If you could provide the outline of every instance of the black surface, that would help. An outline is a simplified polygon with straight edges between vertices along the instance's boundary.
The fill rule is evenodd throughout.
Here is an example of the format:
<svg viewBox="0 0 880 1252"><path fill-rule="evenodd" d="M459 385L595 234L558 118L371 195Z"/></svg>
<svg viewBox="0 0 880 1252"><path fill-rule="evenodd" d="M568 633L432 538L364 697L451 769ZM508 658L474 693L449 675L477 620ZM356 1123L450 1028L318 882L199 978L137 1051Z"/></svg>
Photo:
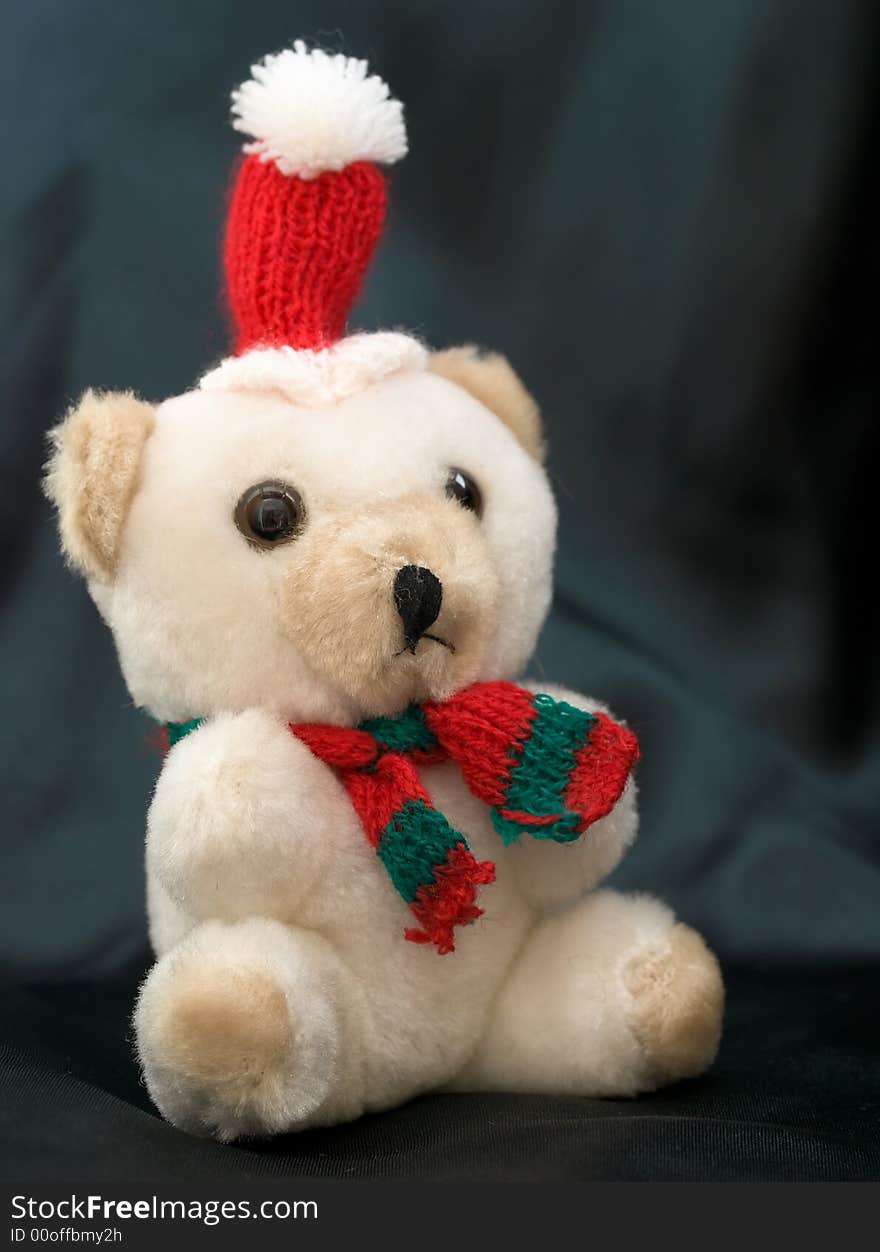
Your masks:
<svg viewBox="0 0 880 1252"><path fill-rule="evenodd" d="M877 1064L880 1022L875 976L852 968L810 977L776 973L732 973L727 1029L721 1054L712 1075L634 1100L551 1099L508 1095L436 1095L343 1127L230 1146L190 1137L158 1119L136 1077L127 1037L133 985L49 988L11 993L3 1002L3 1061L10 1078L0 1110L0 1133L7 1152L0 1174L21 1182L176 1182L295 1176L371 1179L669 1181L866 1180L880 1177L880 1068Z"/></svg>
<svg viewBox="0 0 880 1252"><path fill-rule="evenodd" d="M118 673L113 647L83 587L63 571L50 518L37 490L45 430L85 386L130 387L153 399L184 389L227 345L216 285L223 196L236 139L226 122L226 95L254 58L302 33L369 58L407 104L412 153L393 173L390 229L356 319L359 326L408 325L437 346L470 339L507 352L545 407L562 522L557 597L533 670L602 697L640 733L643 832L614 881L660 894L706 934L728 967L789 963L823 986L822 1035L809 1043L809 994L793 991L736 1001L722 1070L704 1083L630 1106L437 1099L298 1146L312 1169L341 1170L373 1135L377 1161L411 1152L428 1174L455 1168L458 1139L482 1135L483 1168L568 1170L667 1161L675 1143L696 1171L736 1157L741 1174L802 1166L838 1177L876 1167L857 1135L876 1090L851 1058L877 1045L833 990L836 969L880 964L880 693L876 480L880 449L876 349L880 8L870 0L700 0L423 2L419 0L196 0L123 6L108 0L20 0L6 6L0 50L0 372L0 626L2 861L0 964L10 986L69 984L70 992L28 992L8 1028L31 1031L31 1083L0 1086L5 1124L13 1100L20 1167L60 1168L78 1125L89 1128L77 1163L97 1171L132 1154L171 1163L180 1137L116 1095L131 1095L132 1071L119 1033L129 993L111 1010L112 981L147 961L142 872L143 816L157 764ZM42 1050L76 1021L79 995L97 1014L71 1053L89 1070L92 1090L39 1068ZM191 1168L251 1168L238 1151L203 1147ZM754 1003L776 1042L765 1052L736 1017ZM727 1073L729 1103L716 1131L704 1104ZM776 1094L766 1074L786 1063L787 1086ZM631 1151L602 1150L611 1135L632 1136ZM674 1100L670 1139L654 1111Z"/></svg>

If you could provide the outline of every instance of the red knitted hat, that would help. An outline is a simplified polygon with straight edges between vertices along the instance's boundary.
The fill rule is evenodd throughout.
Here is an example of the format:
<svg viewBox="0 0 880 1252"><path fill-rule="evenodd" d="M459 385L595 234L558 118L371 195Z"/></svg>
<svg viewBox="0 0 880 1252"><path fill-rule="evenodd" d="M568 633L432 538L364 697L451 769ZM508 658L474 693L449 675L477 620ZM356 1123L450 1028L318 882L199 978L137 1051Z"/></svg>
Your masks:
<svg viewBox="0 0 880 1252"><path fill-rule="evenodd" d="M402 107L381 79L369 75L366 62L309 49L298 40L292 48L267 57L252 68L252 77L233 93L233 125L252 139L245 146L231 196L224 251L228 300L236 331L236 354L201 379L204 389L275 390L299 402L314 405L331 404L398 370L424 367L427 353L413 338L396 332L344 337L345 326L381 232L386 206L386 183L376 164L391 164L407 153Z"/></svg>

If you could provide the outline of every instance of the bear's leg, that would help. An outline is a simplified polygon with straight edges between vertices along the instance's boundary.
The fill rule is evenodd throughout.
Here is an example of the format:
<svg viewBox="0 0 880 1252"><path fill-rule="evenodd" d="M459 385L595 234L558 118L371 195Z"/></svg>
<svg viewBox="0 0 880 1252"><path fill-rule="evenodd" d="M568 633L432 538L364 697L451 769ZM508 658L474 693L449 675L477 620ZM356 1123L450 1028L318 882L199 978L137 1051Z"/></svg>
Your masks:
<svg viewBox="0 0 880 1252"><path fill-rule="evenodd" d="M256 916L230 925L211 920L200 925L156 963L142 986L135 1015L138 1050L148 1089L159 1109L172 1123L191 1132L228 1140L243 1134L264 1135L357 1115L362 1105L359 1075L347 1070L345 1039L357 1010L356 992L332 947L320 936Z"/></svg>
<svg viewBox="0 0 880 1252"><path fill-rule="evenodd" d="M455 1090L486 1089L599 1096L628 1096L703 1071L712 1063L719 1042L724 990L716 960L697 933L678 922L666 906L646 896L625 896L606 890L590 895L562 913L543 919L534 929L499 991L484 1037L470 1061L452 1085Z"/></svg>

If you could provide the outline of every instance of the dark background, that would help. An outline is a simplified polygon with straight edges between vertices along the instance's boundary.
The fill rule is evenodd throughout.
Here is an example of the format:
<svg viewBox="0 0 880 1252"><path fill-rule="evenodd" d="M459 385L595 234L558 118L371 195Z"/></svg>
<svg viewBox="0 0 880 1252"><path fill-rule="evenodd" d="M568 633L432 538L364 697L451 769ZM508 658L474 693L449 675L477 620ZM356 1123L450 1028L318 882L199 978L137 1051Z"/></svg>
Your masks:
<svg viewBox="0 0 880 1252"><path fill-rule="evenodd" d="M730 1010L745 1037L760 1019L760 987L801 987L776 1025L797 1021L806 1042L834 1030L848 1041L847 1096L827 1098L877 1130L876 1013L870 975L880 956L880 724L876 568L878 190L880 5L852 0L445 0L266 0L123 4L102 0L20 0L5 7L0 54L0 270L2 491L2 891L0 950L21 1055L140 1101L124 1031L135 973L148 961L142 895L143 817L158 761L145 744L148 721L130 706L107 634L82 585L64 570L38 483L46 430L86 386L133 388L152 400L184 390L227 347L217 264L225 191L237 141L227 122L228 92L255 59L300 35L369 60L407 107L411 155L394 170L387 233L355 320L365 328L405 325L437 346L471 340L505 351L544 407L562 519L556 603L532 670L606 699L642 739L642 836L614 880L663 895L711 940L732 976L752 988ZM115 1080L98 1071L105 1033L90 1014L112 1000ZM766 1061L783 1043L741 1062L744 1087L774 1086ZM39 1074L20 1088L19 1121L47 1087ZM830 1172L880 1171L877 1154Z"/></svg>

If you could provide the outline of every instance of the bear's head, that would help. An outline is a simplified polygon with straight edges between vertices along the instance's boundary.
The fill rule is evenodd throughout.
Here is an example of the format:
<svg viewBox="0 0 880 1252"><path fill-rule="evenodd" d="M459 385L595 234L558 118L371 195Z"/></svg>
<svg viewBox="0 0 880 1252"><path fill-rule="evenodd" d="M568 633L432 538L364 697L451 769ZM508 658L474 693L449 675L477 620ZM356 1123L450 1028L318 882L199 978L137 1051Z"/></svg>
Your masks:
<svg viewBox="0 0 880 1252"><path fill-rule="evenodd" d="M371 161L396 159L405 149L399 105L361 63L296 47L264 62L235 96L238 125L257 137L238 172L226 240L227 284L239 335L237 352L188 392L153 407L129 394L88 392L55 430L45 488L58 510L63 547L112 631L132 698L159 720L176 722L259 705L292 721L356 722L364 717L398 713L410 702L443 698L477 679L516 678L529 657L550 601L556 511L542 463L540 420L534 402L504 358L464 348L433 354L402 333L343 336L344 321L375 244L384 209L384 181ZM319 137L301 119L303 100L321 101ZM368 104L375 111L371 130L364 121Z"/></svg>
<svg viewBox="0 0 880 1252"><path fill-rule="evenodd" d="M434 355L428 369L400 372L329 408L307 409L270 393L192 391L154 407L127 394L87 394L56 430L47 481L68 560L82 575L114 637L132 698L159 720L174 721L257 705L294 720L349 722L399 711L411 701L441 698L477 679L515 677L529 658L549 603L555 526L554 505L541 460L536 407L504 359L459 350Z"/></svg>

